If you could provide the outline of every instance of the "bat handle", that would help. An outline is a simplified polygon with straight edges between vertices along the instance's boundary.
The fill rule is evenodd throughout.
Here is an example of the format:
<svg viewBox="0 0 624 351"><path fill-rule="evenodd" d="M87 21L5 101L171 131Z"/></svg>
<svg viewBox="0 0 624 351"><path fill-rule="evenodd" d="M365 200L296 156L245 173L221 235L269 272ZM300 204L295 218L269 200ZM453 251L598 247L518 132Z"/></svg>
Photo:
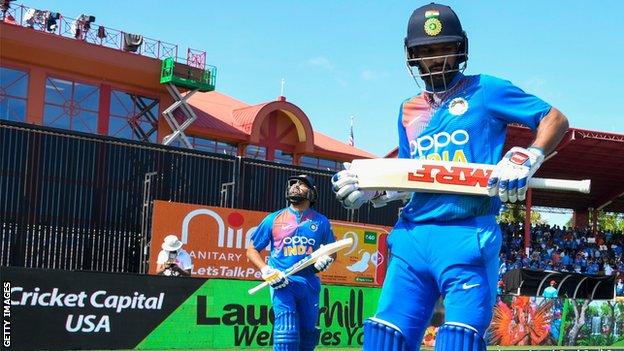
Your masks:
<svg viewBox="0 0 624 351"><path fill-rule="evenodd" d="M255 294L256 292L269 285L268 282L265 281L248 290L248 293L251 295Z"/></svg>
<svg viewBox="0 0 624 351"><path fill-rule="evenodd" d="M565 180L561 179L539 178L531 178L529 182L529 187L537 189L557 190L566 191L574 191L584 193L586 194L590 192L591 182L592 181L588 179L584 180Z"/></svg>

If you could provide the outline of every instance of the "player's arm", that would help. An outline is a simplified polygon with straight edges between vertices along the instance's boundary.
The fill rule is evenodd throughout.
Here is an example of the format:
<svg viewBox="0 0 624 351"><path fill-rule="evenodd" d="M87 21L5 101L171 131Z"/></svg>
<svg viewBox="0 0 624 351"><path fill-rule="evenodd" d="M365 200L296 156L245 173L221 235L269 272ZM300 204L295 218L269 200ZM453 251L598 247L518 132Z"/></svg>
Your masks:
<svg viewBox="0 0 624 351"><path fill-rule="evenodd" d="M249 260L259 269L261 270L267 265L262 257L260 253L255 247L252 239L249 246L246 251L246 255Z"/></svg>
<svg viewBox="0 0 624 351"><path fill-rule="evenodd" d="M246 255L251 262L260 270L262 279L266 281L272 288L276 289L284 287L289 283L288 279L282 271L266 264L259 251L267 247L272 242L272 231L274 220L278 213L279 212L274 212L265 218L255 230L250 239L249 245L246 251Z"/></svg>
<svg viewBox="0 0 624 351"><path fill-rule="evenodd" d="M272 287L276 289L281 288L285 286L289 283L288 279L281 270L272 267L265 263L258 249L254 246L253 239L252 239L249 246L246 251L246 256L261 272L262 279L269 283Z"/></svg>
<svg viewBox="0 0 624 351"><path fill-rule="evenodd" d="M547 155L553 152L564 136L569 127L569 122L565 115L553 106L548 113L540 122L537 129L536 138L530 147L536 147L542 150L545 155Z"/></svg>
<svg viewBox="0 0 624 351"><path fill-rule="evenodd" d="M554 150L567 130L568 125L567 118L558 110L536 96L527 93L507 81L491 77L485 77L484 98L487 112L492 118L492 123L501 123L505 125L511 123L519 123L527 126L538 133L531 146L523 145L513 147L503 156L490 176L487 187L490 196L498 195L503 202L510 202L523 201L526 195L528 182L539 168L547 155Z"/></svg>
<svg viewBox="0 0 624 351"><path fill-rule="evenodd" d="M527 149L517 146L512 148L508 151L492 173L488 182L489 195L492 196L498 195L503 202L509 201L513 203L518 200L521 201L525 200L529 180L539 168L543 162L546 155L554 150L565 134L569 126L567 118L560 111L552 106L549 111L541 120L537 126L537 134L533 143Z"/></svg>

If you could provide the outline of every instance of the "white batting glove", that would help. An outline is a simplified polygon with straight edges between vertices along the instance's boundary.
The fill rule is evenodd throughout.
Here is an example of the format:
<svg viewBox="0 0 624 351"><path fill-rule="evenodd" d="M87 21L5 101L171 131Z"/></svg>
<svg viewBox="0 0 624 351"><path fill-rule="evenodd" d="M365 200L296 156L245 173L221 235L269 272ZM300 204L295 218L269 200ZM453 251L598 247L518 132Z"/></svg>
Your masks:
<svg viewBox="0 0 624 351"><path fill-rule="evenodd" d="M370 201L373 207L376 208L384 207L388 203L392 201L399 200L405 203L411 199L412 193L408 192L398 191L383 191L381 192L377 192L376 194Z"/></svg>
<svg viewBox="0 0 624 351"><path fill-rule="evenodd" d="M520 147L514 147L509 150L498 164L489 178L487 188L490 196L498 195L503 202L509 202L513 203L525 200L529 180L538 169L544 160L544 154L542 150L536 147L531 147L527 149Z"/></svg>
<svg viewBox="0 0 624 351"><path fill-rule="evenodd" d="M334 262L334 259L328 255L324 255L320 257L319 257L316 262L315 261L314 267L317 272L322 272L328 269L330 265Z"/></svg>
<svg viewBox="0 0 624 351"><path fill-rule="evenodd" d="M285 286L289 283L288 279L281 270L275 269L267 265L261 269L262 279L264 279L272 288L277 289L281 288Z"/></svg>
<svg viewBox="0 0 624 351"><path fill-rule="evenodd" d="M346 209L354 210L359 208L374 197L375 193L376 192L360 190L357 175L347 169L347 170L340 171L333 176L331 180L336 197Z"/></svg>

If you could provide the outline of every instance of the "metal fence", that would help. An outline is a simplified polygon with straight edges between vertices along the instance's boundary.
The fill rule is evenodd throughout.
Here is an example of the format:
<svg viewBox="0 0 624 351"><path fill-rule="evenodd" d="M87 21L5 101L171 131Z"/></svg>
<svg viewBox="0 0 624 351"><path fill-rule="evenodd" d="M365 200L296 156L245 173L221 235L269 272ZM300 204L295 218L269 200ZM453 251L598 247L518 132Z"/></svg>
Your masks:
<svg viewBox="0 0 624 351"><path fill-rule="evenodd" d="M92 44L122 51L126 51L126 36L131 33L88 22L90 16L82 15L77 18L72 18L56 12L52 9L37 9L28 7L24 5L12 5L4 11L0 11L0 21L29 28L52 35L56 35ZM205 51L188 48L186 57L179 57L182 52L178 49L178 45L147 37L142 35L140 43L133 52L139 55L159 59L171 57L177 62L202 69L206 68Z"/></svg>
<svg viewBox="0 0 624 351"><path fill-rule="evenodd" d="M397 218L398 206L391 205L381 209L364 208L358 211L346 211L334 200L330 182L331 172L172 147L137 142L0 120L0 265L46 268L119 272L144 272L150 233L152 201L161 200L264 211L274 211L286 205L284 197L287 176L298 173L312 174L316 178L320 194L316 209L330 218L375 224L392 225Z"/></svg>

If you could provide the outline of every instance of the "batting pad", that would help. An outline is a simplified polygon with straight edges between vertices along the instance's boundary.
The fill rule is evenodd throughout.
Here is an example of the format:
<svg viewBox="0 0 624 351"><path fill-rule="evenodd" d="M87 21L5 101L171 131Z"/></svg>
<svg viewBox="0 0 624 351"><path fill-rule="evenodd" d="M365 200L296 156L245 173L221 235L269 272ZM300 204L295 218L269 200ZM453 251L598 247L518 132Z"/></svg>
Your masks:
<svg viewBox="0 0 624 351"><path fill-rule="evenodd" d="M476 329L465 324L449 322L442 325L438 330L435 342L435 351L453 351L457 350L470 351L486 351L486 346L482 337L478 334Z"/></svg>
<svg viewBox="0 0 624 351"><path fill-rule="evenodd" d="M409 351L404 337L399 328L392 324L383 320L374 317L367 319L364 323L364 338L363 351Z"/></svg>

